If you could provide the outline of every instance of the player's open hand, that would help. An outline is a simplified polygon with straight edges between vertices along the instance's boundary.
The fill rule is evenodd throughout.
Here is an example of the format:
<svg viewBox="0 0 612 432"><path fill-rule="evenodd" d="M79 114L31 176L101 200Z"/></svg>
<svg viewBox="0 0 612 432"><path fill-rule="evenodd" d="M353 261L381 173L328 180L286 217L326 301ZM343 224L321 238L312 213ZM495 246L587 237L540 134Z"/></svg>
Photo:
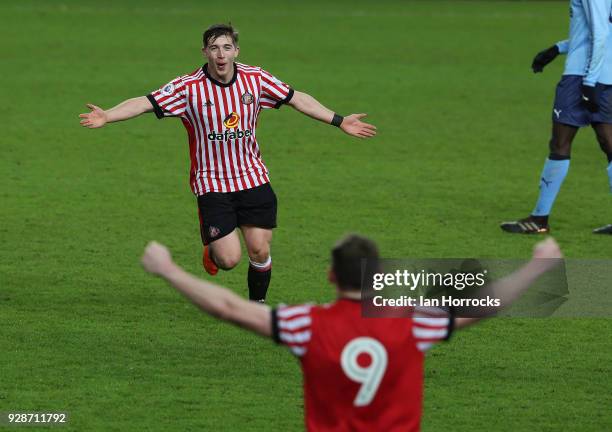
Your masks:
<svg viewBox="0 0 612 432"><path fill-rule="evenodd" d="M85 105L91 110L89 113L83 113L78 116L82 119L80 122L81 125L88 128L98 128L103 126L108 122L107 116L104 110L99 107L92 104Z"/></svg>
<svg viewBox="0 0 612 432"><path fill-rule="evenodd" d="M551 237L546 239L537 243L534 247L533 252L533 258L537 261L538 265L542 267L542 271L547 271L562 263L563 255L557 242Z"/></svg>
<svg viewBox="0 0 612 432"><path fill-rule="evenodd" d="M366 116L366 114L362 113L360 114L352 114L348 116L344 117L340 127L343 131L349 135L361 138L368 138L372 137L376 135L376 127L368 123L363 122L360 120Z"/></svg>
<svg viewBox="0 0 612 432"><path fill-rule="evenodd" d="M154 241L151 241L146 247L141 260L142 265L147 272L158 275L162 275L171 270L174 265L170 252L165 246Z"/></svg>

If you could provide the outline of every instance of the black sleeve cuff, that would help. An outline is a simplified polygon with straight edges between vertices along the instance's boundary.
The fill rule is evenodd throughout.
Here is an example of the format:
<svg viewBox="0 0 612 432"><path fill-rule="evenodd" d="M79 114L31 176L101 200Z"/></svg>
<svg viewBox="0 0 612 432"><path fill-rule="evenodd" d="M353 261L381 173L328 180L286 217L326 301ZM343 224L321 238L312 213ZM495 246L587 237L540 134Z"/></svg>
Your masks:
<svg viewBox="0 0 612 432"><path fill-rule="evenodd" d="M279 335L278 323L277 318L277 310L272 308L271 313L271 318L272 334L272 338L275 343L279 344L281 343Z"/></svg>
<svg viewBox="0 0 612 432"><path fill-rule="evenodd" d="M153 106L154 112L157 118L161 119L165 117L163 111L155 99L150 93L146 96Z"/></svg>
<svg viewBox="0 0 612 432"><path fill-rule="evenodd" d="M444 340L447 341L450 339L454 331L455 323L455 316L454 309L452 306L449 310L449 323L447 327L447 334Z"/></svg>
<svg viewBox="0 0 612 432"><path fill-rule="evenodd" d="M288 94L284 99L277 102L274 107L275 109L279 109L281 106L290 102L294 94L294 90L291 88L290 87Z"/></svg>

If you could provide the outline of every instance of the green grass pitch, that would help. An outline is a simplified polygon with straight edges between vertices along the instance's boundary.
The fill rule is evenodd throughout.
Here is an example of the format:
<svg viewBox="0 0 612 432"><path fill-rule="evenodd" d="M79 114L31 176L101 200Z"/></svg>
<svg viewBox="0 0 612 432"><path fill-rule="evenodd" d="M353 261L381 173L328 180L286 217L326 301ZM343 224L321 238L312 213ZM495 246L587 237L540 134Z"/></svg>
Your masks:
<svg viewBox="0 0 612 432"><path fill-rule="evenodd" d="M1 85L0 236L0 411L69 411L71 418L66 430L83 431L170 430L259 431L302 429L301 372L289 353L263 340L204 316L163 283L144 274L137 261L147 240L156 239L169 245L178 263L202 276L196 207L189 189L186 135L179 120L158 121L151 115L93 131L80 128L77 117L88 101L108 108L129 97L143 95L201 64L201 32L210 23L230 20L241 30L241 61L262 66L298 89L308 92L339 113L365 112L380 131L375 140L359 141L287 109L262 114L257 135L279 199L279 224L273 243L274 272L269 302L331 301L333 294L325 279L329 247L343 232L356 231L375 237L386 257L527 257L537 238L503 234L497 222L527 215L536 199L539 172L546 153L554 88L562 70L561 58L537 76L529 70L533 54L567 35L567 2L424 1L260 2L63 1L7 0L0 4L3 28L0 44ZM611 321L607 319L499 319L472 328L432 351L427 362L424 431L506 431L611 430ZM568 258L610 258L612 239L593 236L590 229L612 221L612 200L607 189L606 163L590 131L584 130L575 143L571 170L553 211L552 227ZM246 291L245 261L236 269L214 279L244 295Z"/></svg>

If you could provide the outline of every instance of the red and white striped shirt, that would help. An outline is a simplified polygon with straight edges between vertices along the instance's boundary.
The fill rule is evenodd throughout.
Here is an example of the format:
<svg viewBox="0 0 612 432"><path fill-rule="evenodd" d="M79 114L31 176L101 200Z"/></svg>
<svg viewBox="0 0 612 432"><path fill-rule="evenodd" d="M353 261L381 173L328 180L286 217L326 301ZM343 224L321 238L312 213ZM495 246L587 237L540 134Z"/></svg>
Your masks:
<svg viewBox="0 0 612 432"><path fill-rule="evenodd" d="M286 345L300 360L303 371L306 427L310 431L419 431L423 393L423 368L424 352L437 342L447 339L452 331L453 319L447 312L437 308L416 308L410 318L362 318L360 301L340 299L331 305L317 306L312 305L282 306L273 311L272 319L273 335L276 342Z"/></svg>
<svg viewBox="0 0 612 432"><path fill-rule="evenodd" d="M268 171L262 159L256 137L257 118L262 109L277 108L291 100L294 90L261 68L235 63L233 79L225 85L209 76L206 65L191 74L178 77L146 97L152 102L157 118L180 117L188 133L191 164L190 173L190 182L193 193L198 196L210 192L232 192L256 187L269 182Z"/></svg>

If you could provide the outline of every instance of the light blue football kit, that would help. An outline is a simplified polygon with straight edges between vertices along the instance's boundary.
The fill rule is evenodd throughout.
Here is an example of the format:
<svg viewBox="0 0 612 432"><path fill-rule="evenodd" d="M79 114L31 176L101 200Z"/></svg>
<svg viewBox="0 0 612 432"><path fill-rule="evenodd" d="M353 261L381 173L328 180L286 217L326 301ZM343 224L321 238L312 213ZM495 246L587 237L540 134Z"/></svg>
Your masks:
<svg viewBox="0 0 612 432"><path fill-rule="evenodd" d="M552 121L580 128L595 123L605 123L612 124L612 30L612 0L570 0L570 18L569 39L556 43L559 52L567 55L563 76L557 86L552 115ZM549 215L557 195L569 169L570 157L558 158L551 155L546 160L541 174L539 198L532 213L533 216L545 216ZM582 102L582 85L594 87L599 103L599 111L595 113L589 112ZM612 162L609 162L607 172L612 193Z"/></svg>

